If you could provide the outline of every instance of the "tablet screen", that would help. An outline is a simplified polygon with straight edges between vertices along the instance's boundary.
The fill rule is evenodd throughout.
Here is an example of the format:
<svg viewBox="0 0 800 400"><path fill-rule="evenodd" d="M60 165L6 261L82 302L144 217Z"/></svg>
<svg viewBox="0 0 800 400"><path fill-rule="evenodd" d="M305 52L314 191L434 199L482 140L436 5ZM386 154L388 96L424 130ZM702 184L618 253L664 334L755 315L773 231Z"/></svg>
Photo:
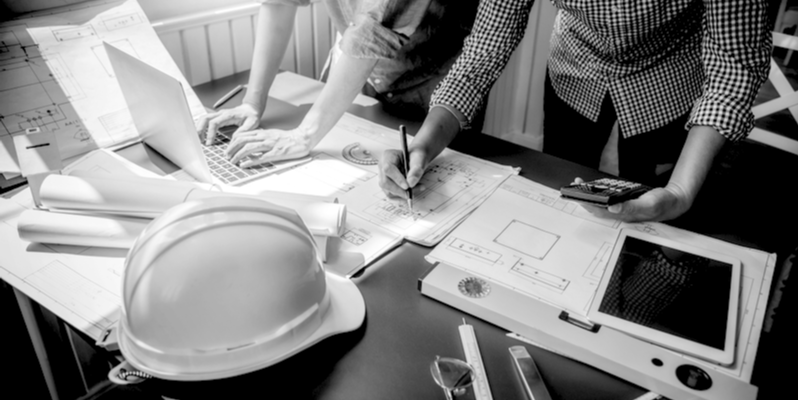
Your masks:
<svg viewBox="0 0 800 400"><path fill-rule="evenodd" d="M615 264L609 266L612 270L598 311L636 324L724 351L728 326L729 306L733 265L688 252L666 245L659 244L629 236L621 236L624 240Z"/></svg>

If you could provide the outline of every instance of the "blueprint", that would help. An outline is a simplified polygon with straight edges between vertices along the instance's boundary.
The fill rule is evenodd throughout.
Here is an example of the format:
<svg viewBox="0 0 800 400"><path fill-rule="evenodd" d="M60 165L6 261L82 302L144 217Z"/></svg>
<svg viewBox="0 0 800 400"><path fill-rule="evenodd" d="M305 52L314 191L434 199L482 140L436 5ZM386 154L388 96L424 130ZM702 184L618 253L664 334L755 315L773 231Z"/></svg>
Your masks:
<svg viewBox="0 0 800 400"><path fill-rule="evenodd" d="M0 23L0 139L25 132L26 128L36 127L55 132L63 160L81 154L98 147L107 147L137 138L136 131L102 45L106 41L180 80L184 86L193 116L203 115L205 110L152 28L145 14L135 0L113 1L91 1L24 15L13 20Z"/></svg>
<svg viewBox="0 0 800 400"><path fill-rule="evenodd" d="M405 200L388 198L378 186L379 173L377 164L365 164L354 161L346 151L357 145L361 153L375 159L381 155L384 150L401 148L399 132L346 113L337 124L312 151L313 160L291 170L266 177L247 185L264 189L338 198L340 202L347 205L349 215L356 215L377 227L391 231L406 239L425 246L433 246L443 239L450 231L496 189L505 178L518 173L518 169L500 165L446 149L428 167L419 185L424 189L414 195L413 210L409 210Z"/></svg>
<svg viewBox="0 0 800 400"><path fill-rule="evenodd" d="M749 380L752 369L766 302L759 303L759 298L767 295L775 262L775 255L734 245L659 223L641 223L631 224L596 218L575 203L561 199L558 191L517 176L511 176L493 194L426 257L429 262L442 262L569 311L574 315L586 316L595 292L611 254L620 229L629 228L700 247L722 254L729 254L742 261L742 282L739 313L739 329L736 362L733 368L727 368L697 360L711 368Z"/></svg>

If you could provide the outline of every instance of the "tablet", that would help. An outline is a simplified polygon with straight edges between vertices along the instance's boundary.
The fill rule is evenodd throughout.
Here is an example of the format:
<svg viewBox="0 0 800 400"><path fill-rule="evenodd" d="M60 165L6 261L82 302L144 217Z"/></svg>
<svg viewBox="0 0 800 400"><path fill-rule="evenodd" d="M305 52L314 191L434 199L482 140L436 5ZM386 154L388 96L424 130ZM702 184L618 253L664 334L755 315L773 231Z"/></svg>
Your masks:
<svg viewBox="0 0 800 400"><path fill-rule="evenodd" d="M735 345L741 273L741 263L738 259L631 229L623 229L620 233L589 311L589 320L664 347L722 365L733 364Z"/></svg>

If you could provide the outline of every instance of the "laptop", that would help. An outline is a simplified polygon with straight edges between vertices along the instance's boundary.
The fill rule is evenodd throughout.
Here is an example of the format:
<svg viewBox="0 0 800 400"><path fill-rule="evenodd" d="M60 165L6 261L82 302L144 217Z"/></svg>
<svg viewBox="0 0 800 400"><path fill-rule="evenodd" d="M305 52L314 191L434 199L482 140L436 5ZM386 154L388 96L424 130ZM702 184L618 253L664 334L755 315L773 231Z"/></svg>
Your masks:
<svg viewBox="0 0 800 400"><path fill-rule="evenodd" d="M248 168L242 168L228 161L224 153L232 131L223 129L216 137L215 143L207 147L198 137L193 119L180 81L111 45L104 42L104 46L137 130L142 141L199 181L207 183L239 185L271 173L291 168L297 165L307 162L308 158L263 164Z"/></svg>

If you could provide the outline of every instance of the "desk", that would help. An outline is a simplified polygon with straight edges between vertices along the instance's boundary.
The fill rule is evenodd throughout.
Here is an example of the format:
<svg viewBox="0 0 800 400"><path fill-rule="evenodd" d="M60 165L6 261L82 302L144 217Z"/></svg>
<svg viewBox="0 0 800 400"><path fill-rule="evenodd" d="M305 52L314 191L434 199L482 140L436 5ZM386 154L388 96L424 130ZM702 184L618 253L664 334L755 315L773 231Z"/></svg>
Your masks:
<svg viewBox="0 0 800 400"><path fill-rule="evenodd" d="M152 380L142 386L145 391L176 398L216 398L247 397L341 399L443 399L443 393L433 382L427 366L437 355L463 358L457 328L464 316L474 326L492 390L495 399L524 399L506 348L522 343L506 337L505 331L422 295L417 291L417 279L430 267L423 257L430 249L405 242L398 248L380 259L354 280L364 296L367 308L366 322L357 331L333 337L278 365L243 376L222 381L186 383ZM775 182L797 182L794 178L763 174L769 166L745 163L747 168L740 168L732 160L727 168L736 174L730 177L725 171L715 173L694 210L674 225L736 243L778 253L779 264L797 245L796 212L797 196L791 190L780 198L769 198L770 204L759 205L758 199L749 199L749 208L743 208L741 202L728 200L728 191L718 190L734 182ZM535 360L554 399L634 399L646 391L596 369L540 349L534 346L525 345ZM577 176L590 179L602 176L600 172L571 163L482 134L464 133L451 145L453 149L499 163L521 167L521 175L555 188ZM208 106L236 85L246 81L247 72L195 87L198 96ZM403 122L413 135L421 125L388 116L377 105L370 107L352 106L349 112L393 128ZM773 224L779 218L795 228L787 235ZM740 151L738 162L747 161L751 156ZM226 105L232 106L242 101L240 94ZM769 387L763 387L761 398L767 398ZM296 117L298 121L306 107L300 106ZM756 367L757 375L763 358L760 353ZM309 85L318 89L321 85L310 80ZM769 160L783 162L770 155Z"/></svg>

